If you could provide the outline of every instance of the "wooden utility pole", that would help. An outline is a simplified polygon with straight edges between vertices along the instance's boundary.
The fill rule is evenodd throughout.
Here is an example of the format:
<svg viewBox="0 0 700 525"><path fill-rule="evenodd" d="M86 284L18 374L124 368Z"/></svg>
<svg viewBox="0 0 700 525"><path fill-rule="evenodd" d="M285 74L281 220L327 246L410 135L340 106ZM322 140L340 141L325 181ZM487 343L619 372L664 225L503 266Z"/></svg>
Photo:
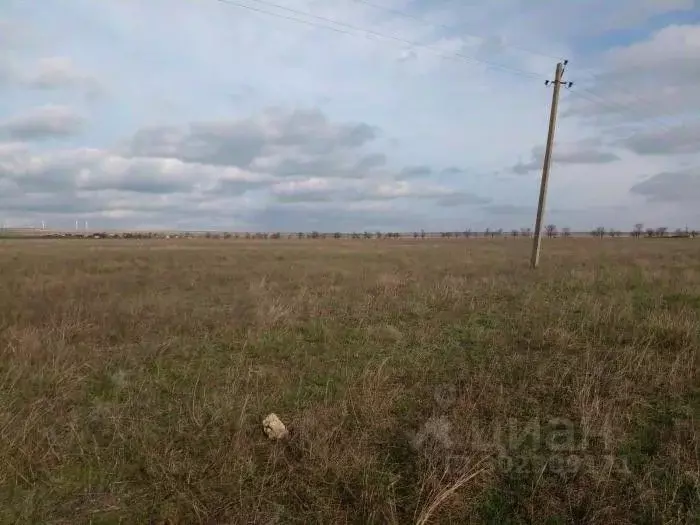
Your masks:
<svg viewBox="0 0 700 525"><path fill-rule="evenodd" d="M572 83L563 82L562 79L567 61L557 63L554 82L547 80L544 85L553 84L553 91L550 114L549 125L546 147L544 158L537 214L535 226L531 263L532 268L537 268L539 261L540 250L541 244L541 233L547 190L554 138L558 106L560 88L562 84L567 84L570 88Z"/></svg>

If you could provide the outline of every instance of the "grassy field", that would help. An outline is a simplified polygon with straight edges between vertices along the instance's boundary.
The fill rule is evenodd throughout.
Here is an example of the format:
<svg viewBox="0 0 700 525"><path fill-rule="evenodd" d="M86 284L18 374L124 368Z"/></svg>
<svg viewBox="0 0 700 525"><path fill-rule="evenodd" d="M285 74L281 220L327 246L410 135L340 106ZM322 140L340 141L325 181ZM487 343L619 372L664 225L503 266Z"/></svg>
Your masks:
<svg viewBox="0 0 700 525"><path fill-rule="evenodd" d="M0 241L0 523L396 523L695 523L700 513L700 243L691 239L546 239L540 270L528 269L528 240L335 240ZM276 443L265 438L260 421L273 411L290 427L290 439Z"/></svg>

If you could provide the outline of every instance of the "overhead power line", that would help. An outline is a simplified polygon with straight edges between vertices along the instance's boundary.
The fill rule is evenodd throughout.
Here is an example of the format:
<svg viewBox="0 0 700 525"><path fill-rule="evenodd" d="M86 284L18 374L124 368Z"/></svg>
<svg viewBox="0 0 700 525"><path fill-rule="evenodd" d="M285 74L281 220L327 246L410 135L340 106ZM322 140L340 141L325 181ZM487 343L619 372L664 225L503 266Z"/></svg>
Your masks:
<svg viewBox="0 0 700 525"><path fill-rule="evenodd" d="M571 93L573 95L589 102L592 104L600 106L619 114L628 115L636 110L631 107L626 107L619 103L607 99L589 90L580 87Z"/></svg>
<svg viewBox="0 0 700 525"><path fill-rule="evenodd" d="M447 53L428 44L413 41L394 35L387 34L327 17L304 11L295 9L265 0L247 0L252 2L304 17L308 17L323 23L287 15L239 2L235 0L214 0L222 4L314 27L320 28L355 37L362 37L358 32L428 51L442 58L476 64L481 64L489 68L496 69L526 78L540 80L541 76L533 72L500 64L458 52ZM589 90L580 87L570 92L590 102L624 114L637 111L633 107L609 100ZM352 0L352 1L396 13L409 18L421 19L410 14L396 9L386 8L365 0ZM536 52L513 46L507 46L545 57L554 56ZM660 128L671 131L669 127L662 124L656 124Z"/></svg>
<svg viewBox="0 0 700 525"><path fill-rule="evenodd" d="M641 97L636 93L626 88L624 84L629 85L630 83L624 79L616 78L616 75L611 75L610 78L605 80L606 85L612 84L619 93L631 99L631 103L626 103L614 101L600 95L589 89L583 88L579 86L576 94L582 98L587 98L590 102L597 103L589 97L597 99L601 104L621 113L636 114L643 120L653 120L672 115L662 115L652 118L646 117L639 114L637 106L644 106L650 103L649 97ZM595 83L601 83L595 72L585 71L579 73ZM582 96L582 92L588 93L588 97ZM663 127L662 123L657 126Z"/></svg>
<svg viewBox="0 0 700 525"><path fill-rule="evenodd" d="M387 7L365 0L352 0L351 1L368 6L377 10L386 12L398 16L416 21L428 26L435 27L439 27L451 31L459 30L461 34L485 40L489 37L465 31L463 29L440 23L434 23L430 22L424 18L414 15L403 10ZM501 44L505 48L509 48L530 54L556 60L563 60L563 57L536 51L528 48L513 44Z"/></svg>
<svg viewBox="0 0 700 525"><path fill-rule="evenodd" d="M422 17L414 15L404 10L392 8L377 4L368 0L351 0L352 2L368 6L374 9L419 22L424 25L434 27L439 27L450 31L459 30L460 34L486 40L488 36L481 35L464 31L460 28L446 24L438 23L433 23ZM501 44L505 48L509 48L534 55L557 60L564 60L564 57L541 52L517 45L513 44ZM589 92L590 95L601 99L603 104L625 109L621 105L611 101L607 101L598 95L588 90L583 90ZM641 103L644 100L630 91L620 90L625 94ZM590 71L577 71L577 74L593 79L595 78L595 73ZM577 91L582 91L583 89L579 87Z"/></svg>
<svg viewBox="0 0 700 525"><path fill-rule="evenodd" d="M326 17L280 5L275 3L262 0L248 0L253 2L271 7L294 14L333 24L340 27L335 27L277 13L232 0L215 0L220 3L308 25L318 27L353 36L359 36L358 34L346 30L358 31L365 34L407 45L416 48L421 48L444 58L464 61L470 63L479 63L489 68L496 69L532 79L541 79L540 75L532 72L500 64L458 52L446 53L430 45L409 40L393 35L383 33L370 29L339 21Z"/></svg>
<svg viewBox="0 0 700 525"><path fill-rule="evenodd" d="M661 118L665 115L654 117L647 117L638 113L638 109L633 106L612 101L587 89L580 88L572 91L572 94L589 102L606 108L623 116L636 116L639 120L650 124L653 123L655 127L670 133L674 128L657 120ZM688 125L688 122L682 122L677 127L684 127Z"/></svg>

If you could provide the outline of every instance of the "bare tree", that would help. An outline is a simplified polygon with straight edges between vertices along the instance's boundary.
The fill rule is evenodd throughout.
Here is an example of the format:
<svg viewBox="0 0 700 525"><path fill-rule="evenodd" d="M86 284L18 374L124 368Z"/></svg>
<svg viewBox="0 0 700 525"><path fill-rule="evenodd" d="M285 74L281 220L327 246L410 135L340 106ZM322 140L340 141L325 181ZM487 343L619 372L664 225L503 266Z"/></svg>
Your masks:
<svg viewBox="0 0 700 525"><path fill-rule="evenodd" d="M665 236L667 232L667 228L665 227L660 227L656 229L656 235L660 237L665 237Z"/></svg>
<svg viewBox="0 0 700 525"><path fill-rule="evenodd" d="M562 233L564 237L569 238L567 237L571 237L571 228L567 227L566 227L562 229Z"/></svg>
<svg viewBox="0 0 700 525"><path fill-rule="evenodd" d="M601 226L599 226L592 232L594 236L601 238L603 238L605 234L605 228Z"/></svg>
<svg viewBox="0 0 700 525"><path fill-rule="evenodd" d="M527 227L528 228L521 228L521 232L522 236L530 238L532 234L532 232L531 228Z"/></svg>
<svg viewBox="0 0 700 525"><path fill-rule="evenodd" d="M511 230L511 236L514 237L518 237L520 232L516 229L512 229L514 230Z"/></svg>
<svg viewBox="0 0 700 525"><path fill-rule="evenodd" d="M472 229L466 229L464 232L464 237L466 238L470 238L472 233L471 230Z"/></svg>
<svg viewBox="0 0 700 525"><path fill-rule="evenodd" d="M643 223L637 223L634 225L633 236L634 237L639 239L642 235L643 230L644 226Z"/></svg>
<svg viewBox="0 0 700 525"><path fill-rule="evenodd" d="M421 234L420 235L422 239L424 239L426 235L424 230L421 230Z"/></svg>
<svg viewBox="0 0 700 525"><path fill-rule="evenodd" d="M651 238L655 236L655 230L652 228L647 228L646 231L646 236L649 238Z"/></svg>
<svg viewBox="0 0 700 525"><path fill-rule="evenodd" d="M550 224L545 227L546 233L548 238L556 237L557 235L557 229L556 225L552 224Z"/></svg>
<svg viewBox="0 0 700 525"><path fill-rule="evenodd" d="M334 238L336 239L340 239L342 236L343 235L339 232L335 232L334 234Z"/></svg>

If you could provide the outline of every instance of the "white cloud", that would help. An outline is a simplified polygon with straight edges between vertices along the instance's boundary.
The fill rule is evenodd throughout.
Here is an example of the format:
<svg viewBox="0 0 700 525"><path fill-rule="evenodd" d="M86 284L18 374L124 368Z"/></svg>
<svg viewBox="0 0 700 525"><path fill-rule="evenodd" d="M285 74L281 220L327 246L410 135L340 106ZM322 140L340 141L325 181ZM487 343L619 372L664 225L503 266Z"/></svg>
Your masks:
<svg viewBox="0 0 700 525"><path fill-rule="evenodd" d="M356 152L376 138L376 129L365 123L331 123L323 113L316 109L297 109L290 111L269 109L256 116L239 119L223 119L191 123L185 127L167 127L145 128L138 131L124 148L126 154L145 156L169 156L192 162L203 162L220 165L232 165L276 172L282 175L296 175L322 171L329 177L341 171L347 175L353 170L364 172L367 157L359 157ZM376 153L368 159L376 161Z"/></svg>
<svg viewBox="0 0 700 525"><path fill-rule="evenodd" d="M620 157L615 153L601 149L600 144L596 141L587 141L585 140L578 143L572 143L556 144L552 157L552 163L561 165L590 164L606 164L620 160ZM544 146L540 146L533 147L532 152L531 160L526 163L519 163L512 167L512 171L518 174L524 174L542 169L545 150Z"/></svg>
<svg viewBox="0 0 700 525"><path fill-rule="evenodd" d="M275 179L267 174L248 172L235 167L188 163L172 158L123 157L104 150L85 148L38 154L16 145L0 146L0 179L12 180L19 188L30 193L50 188L58 192L115 190L149 194L164 194L182 192L204 193L211 192L234 194L242 193L251 188L269 183Z"/></svg>
<svg viewBox="0 0 700 525"><path fill-rule="evenodd" d="M53 57L42 57L35 61L17 56L17 53L8 53L0 58L0 87L5 86L46 92L64 90L80 92L90 100L94 100L105 93L104 86L95 76L82 70L68 57L59 56ZM0 50L4 47L0 41Z"/></svg>
<svg viewBox="0 0 700 525"><path fill-rule="evenodd" d="M689 203L696 205L700 197L700 167L695 167L672 172L666 172L660 173L634 185L631 190L635 194L643 196L652 201L660 201L678 203Z"/></svg>
<svg viewBox="0 0 700 525"><path fill-rule="evenodd" d="M45 205L58 213L61 204L91 214L96 202L111 220L142 224L200 222L203 227L232 219L257 227L314 223L392 227L420 220L437 225L465 222L492 226L504 216L483 203L492 199L500 206L530 206L536 201L537 177L488 176L509 170L523 156L515 171L539 172L550 93L542 84L551 75L556 55L572 58L566 77L576 82L572 92L563 92L548 206L561 215L585 224L584 211L599 204L635 215L661 213L658 199L639 205L639 176L680 172L683 162L700 162L694 151L695 126L677 127L700 108L698 68L698 27L682 17L693 4L690 0L633 0L553 3L544 0L426 4L420 12L404 0L385 0L381 5L412 12L417 20L390 14L357 2L286 0L283 5L436 48L438 53L347 28L355 37L210 1L168 0L127 0L102 4L68 0L60 7L48 5L41 14L0 6L0 18L20 19L23 38L14 38L0 75L6 108L19 116L4 122L4 139L15 143L0 146L1 184L14 187L13 214ZM89 108L90 128L54 119L52 124L16 121L38 105L50 102L84 109L82 96L99 86L110 93L110 100L98 99ZM597 92L609 105L576 100L578 86ZM47 150L33 138L66 138L66 149ZM532 73L536 78L489 68L481 60ZM48 187L59 193L54 202L36 192ZM10 174L19 166L28 170L24 180ZM677 217L691 213L689 203L682 202ZM521 48L545 50L549 57L525 52ZM592 70L592 82L585 81L584 64ZM463 53L446 61L439 53ZM662 19L675 19L674 24L660 27ZM634 109L626 114L618 109L632 105ZM661 128L653 119L668 118ZM305 16L313 24L328 24Z"/></svg>
<svg viewBox="0 0 700 525"><path fill-rule="evenodd" d="M425 181L387 179L382 181L367 179L360 180L352 179L309 178L304 180L285 181L274 185L271 190L280 202L323 202L334 201L343 203L358 201L364 202L381 201L391 201L397 199L431 199L444 206L479 204L485 203L489 200L468 192L460 191L453 188L441 186Z"/></svg>
<svg viewBox="0 0 700 525"><path fill-rule="evenodd" d="M39 140L49 138L63 138L78 134L84 128L85 118L70 107L55 105L47 105L35 108L25 114L13 117L0 122L0 135L13 140Z"/></svg>
<svg viewBox="0 0 700 525"><path fill-rule="evenodd" d="M594 76L593 83L584 86L602 99L602 103L593 104L578 100L572 109L572 113L591 119L605 117L615 123L624 122L639 122L646 119L662 117L676 117L693 114L700 110L700 69L697 65L700 58L700 25L670 25L659 30L646 40L611 49L603 57L604 68Z"/></svg>
<svg viewBox="0 0 700 525"><path fill-rule="evenodd" d="M622 146L640 155L696 155L700 149L700 120L670 127L652 127L645 131L635 133L617 142Z"/></svg>
<svg viewBox="0 0 700 525"><path fill-rule="evenodd" d="M697 59L700 48L700 31L697 26L689 25L672 25L663 28L655 33L651 39L620 48L615 48L608 52L607 61L610 66L632 70L639 69L647 70L651 67L664 69L669 66L676 68L679 62L683 64ZM684 72L693 74L693 79L698 73L692 69Z"/></svg>
<svg viewBox="0 0 700 525"><path fill-rule="evenodd" d="M98 80L93 76L80 70L69 57L50 57L48 58L42 58L29 72L25 73L23 81L28 87L45 90L51 90L69 88L76 88L84 91L88 96L95 96L101 93L101 86Z"/></svg>

